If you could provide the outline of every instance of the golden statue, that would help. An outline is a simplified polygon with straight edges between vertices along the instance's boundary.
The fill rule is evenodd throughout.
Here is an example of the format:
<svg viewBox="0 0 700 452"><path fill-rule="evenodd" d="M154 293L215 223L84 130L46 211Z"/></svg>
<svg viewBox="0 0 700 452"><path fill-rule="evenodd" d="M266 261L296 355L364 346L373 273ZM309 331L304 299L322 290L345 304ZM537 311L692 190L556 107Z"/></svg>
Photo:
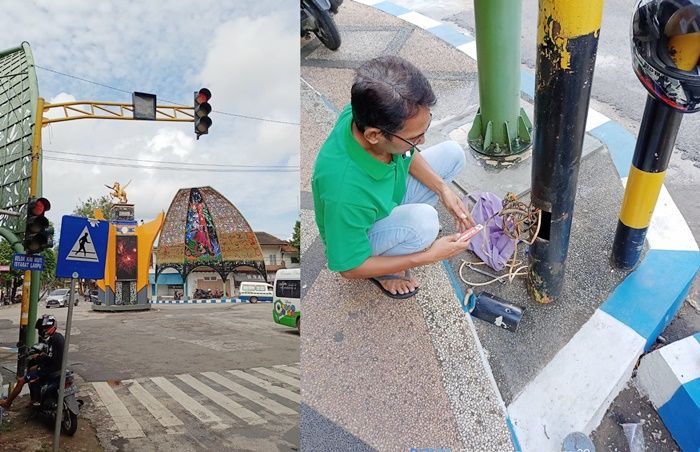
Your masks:
<svg viewBox="0 0 700 452"><path fill-rule="evenodd" d="M127 194L125 190L127 186L131 183L131 179L127 184L122 187L118 182L114 182L113 186L104 185L108 188L112 190L109 194L110 198L114 199L115 198L121 203L126 204L128 203Z"/></svg>

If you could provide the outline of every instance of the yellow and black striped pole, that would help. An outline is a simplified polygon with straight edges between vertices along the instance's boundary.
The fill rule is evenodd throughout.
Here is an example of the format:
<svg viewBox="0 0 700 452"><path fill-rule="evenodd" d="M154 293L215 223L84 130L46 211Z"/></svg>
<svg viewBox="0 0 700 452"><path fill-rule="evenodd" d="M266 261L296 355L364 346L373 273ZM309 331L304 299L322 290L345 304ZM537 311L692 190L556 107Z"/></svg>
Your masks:
<svg viewBox="0 0 700 452"><path fill-rule="evenodd" d="M664 179L669 160L672 153L677 133L683 113L649 95L647 101L627 181L612 251L613 263L618 268L629 269L635 266L642 252L647 231Z"/></svg>
<svg viewBox="0 0 700 452"><path fill-rule="evenodd" d="M683 114L698 110L697 90L700 85L700 78L693 72L700 63L700 31L695 31L700 25L700 21L693 26L687 15L692 12L698 16L694 20L700 19L700 2L694 6L679 9L665 24L650 21L666 33L671 32L666 43L668 54L677 69L683 72L656 73L642 61L638 52L633 54L635 72L649 93L647 100L627 181L612 250L612 264L621 269L632 269L637 263L642 253L647 232L665 176ZM638 19L642 14L638 8L633 19L633 30L642 30L645 24ZM675 16L681 16L689 28L685 30L675 30L667 25L682 23ZM677 77L682 77L689 92L684 90ZM671 90L674 98L669 98L663 89ZM650 74L660 78L659 82L651 79Z"/></svg>
<svg viewBox="0 0 700 452"><path fill-rule="evenodd" d="M538 45L534 121L536 133L534 137L531 203L542 211L540 232L529 251L528 287L532 298L541 303L548 303L556 299L562 292L579 169L603 8L603 0L539 0Z"/></svg>

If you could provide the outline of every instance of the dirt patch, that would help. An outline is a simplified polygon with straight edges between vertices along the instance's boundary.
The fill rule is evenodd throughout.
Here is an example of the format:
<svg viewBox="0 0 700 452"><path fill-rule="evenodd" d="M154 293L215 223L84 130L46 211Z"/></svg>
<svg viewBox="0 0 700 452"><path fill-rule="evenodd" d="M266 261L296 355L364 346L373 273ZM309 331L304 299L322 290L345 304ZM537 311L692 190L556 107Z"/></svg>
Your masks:
<svg viewBox="0 0 700 452"><path fill-rule="evenodd" d="M645 397L641 396L634 386L631 384L621 392L612 404L598 427L591 435L597 450L616 452L622 452L629 451L628 441L620 424L625 423L638 423L642 426L645 445L647 451L664 452L676 452L680 449L676 444L652 405Z"/></svg>
<svg viewBox="0 0 700 452"><path fill-rule="evenodd" d="M37 417L33 417L33 412L29 405L29 397L25 396L17 399L10 411L5 411L0 424L0 449L4 452L51 452L53 445L53 425L50 421ZM104 450L99 443L94 429L85 417L79 417L78 429L74 436L61 435L59 450L69 452L103 452Z"/></svg>

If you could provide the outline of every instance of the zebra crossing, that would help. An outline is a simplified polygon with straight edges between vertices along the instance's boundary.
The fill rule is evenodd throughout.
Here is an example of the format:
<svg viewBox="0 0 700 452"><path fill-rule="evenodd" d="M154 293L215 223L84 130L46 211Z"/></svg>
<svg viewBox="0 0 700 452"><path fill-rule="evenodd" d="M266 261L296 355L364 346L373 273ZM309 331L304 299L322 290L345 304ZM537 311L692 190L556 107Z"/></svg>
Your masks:
<svg viewBox="0 0 700 452"><path fill-rule="evenodd" d="M299 363L239 370L209 371L198 373L131 379L118 382L93 382L85 385L88 394L101 416L101 421L96 423L117 437L128 440L184 433L190 430L209 430L213 436L226 436L226 431L256 427L278 431L280 423L291 426L298 422L300 395L300 376Z"/></svg>

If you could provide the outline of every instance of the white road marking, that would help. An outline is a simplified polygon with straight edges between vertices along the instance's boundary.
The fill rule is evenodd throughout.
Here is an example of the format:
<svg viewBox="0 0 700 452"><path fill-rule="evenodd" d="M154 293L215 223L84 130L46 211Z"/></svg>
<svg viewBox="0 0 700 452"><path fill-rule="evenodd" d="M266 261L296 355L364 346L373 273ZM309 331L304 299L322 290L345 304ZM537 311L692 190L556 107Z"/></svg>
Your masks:
<svg viewBox="0 0 700 452"><path fill-rule="evenodd" d="M238 403L234 401L196 379L192 376L188 374L176 375L181 380L225 409L235 416L243 420L250 425L257 425L266 423L267 421Z"/></svg>
<svg viewBox="0 0 700 452"><path fill-rule="evenodd" d="M275 368L284 370L297 375L300 375L301 371L298 368L286 365L274 365L273 367Z"/></svg>
<svg viewBox="0 0 700 452"><path fill-rule="evenodd" d="M684 251L698 251L699 249L692 232L682 213L673 200L665 185L662 185L646 237L651 249L675 250Z"/></svg>
<svg viewBox="0 0 700 452"><path fill-rule="evenodd" d="M405 13L398 16L398 18L413 24L425 30L438 26L442 25L442 23L420 13L414 11L410 11L412 12Z"/></svg>
<svg viewBox="0 0 700 452"><path fill-rule="evenodd" d="M611 120L606 116L596 111L591 108L588 109L585 131L588 132L597 127Z"/></svg>
<svg viewBox="0 0 700 452"><path fill-rule="evenodd" d="M270 369L258 367L259 368L255 368L249 369L255 371L283 382L288 384L299 389L300 383L299 379L293 378Z"/></svg>
<svg viewBox="0 0 700 452"><path fill-rule="evenodd" d="M198 419L204 423L215 422L220 422L222 419L217 416L163 377L152 377L150 379L171 397Z"/></svg>
<svg viewBox="0 0 700 452"><path fill-rule="evenodd" d="M144 433L137 421L131 415L128 410L109 385L107 382L96 382L92 385L101 399L113 420L122 438L136 438L145 437Z"/></svg>
<svg viewBox="0 0 700 452"><path fill-rule="evenodd" d="M476 40L466 43L461 45L456 48L461 51L471 58L476 61L477 59L477 53Z"/></svg>
<svg viewBox="0 0 700 452"><path fill-rule="evenodd" d="M179 426L184 424L177 417L160 402L137 382L132 380L126 380L122 383L128 384L128 389L134 396L153 416L162 426L167 427Z"/></svg>
<svg viewBox="0 0 700 452"><path fill-rule="evenodd" d="M229 370L228 372L240 378L256 385L266 390L271 393L275 394L293 401L300 404L301 399L299 394L280 387L275 386L268 382L240 370Z"/></svg>
<svg viewBox="0 0 700 452"><path fill-rule="evenodd" d="M638 357L643 353L645 339L629 327L599 308L570 340L523 390L507 408L519 441L523 450L531 451L559 450L566 435L573 431L579 431L588 434L597 427L605 414L606 409L624 387L631 376Z"/></svg>
<svg viewBox="0 0 700 452"><path fill-rule="evenodd" d="M224 387L235 392L239 395L252 401L275 414L297 414L297 411L287 407L256 392L236 383L225 377L215 372L203 372L202 375L203 375Z"/></svg>

